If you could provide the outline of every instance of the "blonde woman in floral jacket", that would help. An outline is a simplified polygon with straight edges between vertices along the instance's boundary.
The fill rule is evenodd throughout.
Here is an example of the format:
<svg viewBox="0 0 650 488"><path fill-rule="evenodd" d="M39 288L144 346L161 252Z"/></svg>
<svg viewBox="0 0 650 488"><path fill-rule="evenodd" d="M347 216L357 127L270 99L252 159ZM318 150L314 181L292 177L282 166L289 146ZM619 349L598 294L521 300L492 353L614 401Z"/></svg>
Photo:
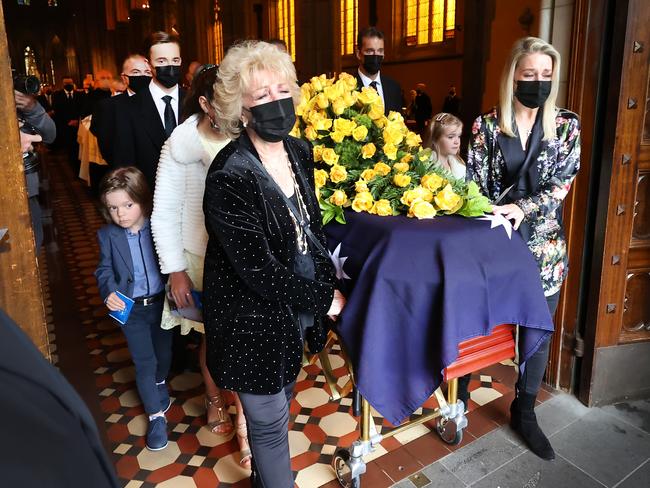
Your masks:
<svg viewBox="0 0 650 488"><path fill-rule="evenodd" d="M562 220L562 205L579 168L580 152L580 126L577 114L556 107L560 67L560 55L549 43L537 38L530 37L521 39L515 43L501 80L499 106L476 120L473 127L467 162L467 177L477 182L483 191L494 203L494 213L502 215L512 221L525 240L539 266L541 281L551 314L555 312L559 299L560 288L568 270L568 262ZM547 362L550 337L521 368L516 387L516 397L511 406L511 423L534 453L545 459L554 459L554 452L548 440L539 427L533 410ZM467 378L461 385L461 399L467 399Z"/></svg>

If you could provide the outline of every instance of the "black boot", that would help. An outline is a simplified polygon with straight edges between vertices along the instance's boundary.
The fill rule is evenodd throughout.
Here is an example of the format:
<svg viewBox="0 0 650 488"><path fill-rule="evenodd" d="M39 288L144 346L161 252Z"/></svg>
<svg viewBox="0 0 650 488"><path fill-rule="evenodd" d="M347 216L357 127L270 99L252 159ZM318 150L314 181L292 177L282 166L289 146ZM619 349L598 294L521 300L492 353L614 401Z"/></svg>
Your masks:
<svg viewBox="0 0 650 488"><path fill-rule="evenodd" d="M555 457L554 451L548 439L539 427L534 410L536 395L520 392L512 403L510 408L511 414L511 427L520 434L528 448L539 457L546 460L553 460Z"/></svg>

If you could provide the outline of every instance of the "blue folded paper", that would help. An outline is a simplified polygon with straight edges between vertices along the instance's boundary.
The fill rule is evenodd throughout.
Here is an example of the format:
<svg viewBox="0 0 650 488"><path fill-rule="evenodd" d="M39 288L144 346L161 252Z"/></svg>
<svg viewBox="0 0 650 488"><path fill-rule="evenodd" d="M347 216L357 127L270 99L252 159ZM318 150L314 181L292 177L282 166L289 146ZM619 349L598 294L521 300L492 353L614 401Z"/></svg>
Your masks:
<svg viewBox="0 0 650 488"><path fill-rule="evenodd" d="M167 284L166 291L171 314L178 317L187 319L198 322L203 322L202 311L202 292L192 289L191 293L194 304L194 306L178 308L171 294L169 286Z"/></svg>
<svg viewBox="0 0 650 488"><path fill-rule="evenodd" d="M121 324L125 325L127 321L134 303L134 300L126 296L120 292L116 290L116 294L125 304L125 308L120 311L110 311L109 316L113 318Z"/></svg>

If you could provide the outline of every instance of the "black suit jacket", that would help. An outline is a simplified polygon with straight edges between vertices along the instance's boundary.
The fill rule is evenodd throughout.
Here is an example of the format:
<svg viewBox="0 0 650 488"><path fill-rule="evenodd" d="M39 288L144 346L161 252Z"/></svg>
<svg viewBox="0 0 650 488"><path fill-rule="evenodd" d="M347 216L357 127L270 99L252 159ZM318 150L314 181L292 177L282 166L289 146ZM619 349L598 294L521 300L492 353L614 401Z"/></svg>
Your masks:
<svg viewBox="0 0 650 488"><path fill-rule="evenodd" d="M85 404L62 375L46 361L29 339L4 312L0 309L0 384L3 390L3 396L0 402L0 415L3 420L2 437L4 442L0 443L0 458L2 462L2 486L34 488L39 487L64 488L80 486L102 488L113 488L118 486L113 469L101 444L95 423Z"/></svg>
<svg viewBox="0 0 650 488"><path fill-rule="evenodd" d="M153 193L157 167L162 147L167 138L162 121L158 112L154 101L148 88L144 88L128 99L124 104L124 110L119 110L116 114L116 126L113 159L113 166L117 167L126 166L135 166L143 172ZM182 102L184 95L182 88L179 92L179 113L182 106ZM182 114L178 113L177 119L182 121Z"/></svg>
<svg viewBox="0 0 650 488"><path fill-rule="evenodd" d="M403 103L401 89L400 85L396 81L389 77L380 73L380 82L384 97L385 116L391 111L402 112ZM357 89L360 90L364 85L357 71L356 75L357 81Z"/></svg>
<svg viewBox="0 0 650 488"><path fill-rule="evenodd" d="M304 342L298 320L298 312L315 314L315 325L308 330L307 340L311 353L323 348L327 332L322 319L331 305L334 289L334 271L330 259L309 243L315 266L315 280L305 278L293 272L296 250L296 231L288 209L276 184L239 149L242 145L255 155L255 151L245 132L218 153L208 172L203 206L209 238L204 266L204 320L208 349L207 360L212 377L219 386L235 391L259 394L274 394L295 380L300 370ZM324 245L319 206L314 193L312 150L306 142L287 136L284 143L310 216L310 228Z"/></svg>
<svg viewBox="0 0 650 488"><path fill-rule="evenodd" d="M58 127L67 125L68 122L72 120L76 120L80 118L84 107L85 94L78 91L73 91L71 100L68 98L64 90L56 90L52 96L52 108L54 111L54 119Z"/></svg>
<svg viewBox="0 0 650 488"><path fill-rule="evenodd" d="M130 97L126 92L100 101L92 115L90 131L97 137L99 147L103 158L110 166L114 166L114 148L116 139L117 125L120 116L117 115L123 111Z"/></svg>

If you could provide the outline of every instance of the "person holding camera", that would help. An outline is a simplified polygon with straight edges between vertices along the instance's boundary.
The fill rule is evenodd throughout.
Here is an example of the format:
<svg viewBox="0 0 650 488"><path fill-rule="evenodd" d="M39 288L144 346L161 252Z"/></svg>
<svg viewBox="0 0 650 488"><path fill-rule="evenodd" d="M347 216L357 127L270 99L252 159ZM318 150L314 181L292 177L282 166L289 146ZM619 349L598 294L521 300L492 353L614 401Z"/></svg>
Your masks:
<svg viewBox="0 0 650 488"><path fill-rule="evenodd" d="M40 88L40 81L34 76L14 76L14 96L21 136L21 146L29 205L37 251L43 242L43 233L40 204L38 200L39 190L38 157L33 149L32 142L42 141L46 143L52 143L56 137L56 127L54 122L35 97Z"/></svg>

